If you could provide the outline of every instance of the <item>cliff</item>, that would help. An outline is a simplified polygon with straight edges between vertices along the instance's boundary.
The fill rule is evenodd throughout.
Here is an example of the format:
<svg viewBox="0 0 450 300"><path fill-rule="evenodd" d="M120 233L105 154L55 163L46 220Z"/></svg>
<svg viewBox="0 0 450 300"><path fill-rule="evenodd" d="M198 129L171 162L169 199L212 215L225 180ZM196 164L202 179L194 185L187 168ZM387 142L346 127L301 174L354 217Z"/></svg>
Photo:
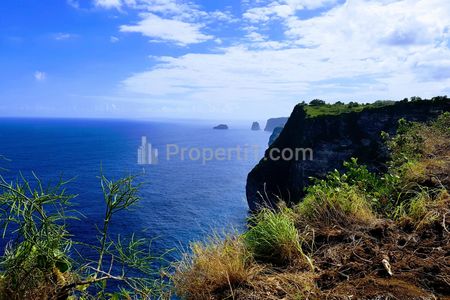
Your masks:
<svg viewBox="0 0 450 300"><path fill-rule="evenodd" d="M276 127L273 131L269 138L269 140L268 145L270 146L278 137L282 131L283 129L283 127Z"/></svg>
<svg viewBox="0 0 450 300"><path fill-rule="evenodd" d="M323 177L326 173L335 169L342 170L342 163L352 157L357 157L360 163L365 164L371 171L384 171L386 167L385 163L388 158L388 153L380 134L382 132L395 133L399 119L404 118L409 121L415 121L424 122L435 118L444 111L450 111L450 99L443 97L437 97L430 100L425 100L410 102L401 101L389 106L365 109L360 112L343 113L339 115L308 117L302 104L296 106L279 136L267 150L264 157L254 169L248 174L246 189L247 200L250 209L255 210L262 205L273 206L280 198L290 204L299 202L304 195L304 189L309 183L309 177ZM300 148L313 150L312 160L295 159L287 160L271 158L269 154L276 149L280 150L289 149L293 151Z"/></svg>
<svg viewBox="0 0 450 300"><path fill-rule="evenodd" d="M267 120L266 125L264 130L267 131L273 131L275 128L284 126L288 120L289 119L285 117L282 117L278 118L271 118Z"/></svg>

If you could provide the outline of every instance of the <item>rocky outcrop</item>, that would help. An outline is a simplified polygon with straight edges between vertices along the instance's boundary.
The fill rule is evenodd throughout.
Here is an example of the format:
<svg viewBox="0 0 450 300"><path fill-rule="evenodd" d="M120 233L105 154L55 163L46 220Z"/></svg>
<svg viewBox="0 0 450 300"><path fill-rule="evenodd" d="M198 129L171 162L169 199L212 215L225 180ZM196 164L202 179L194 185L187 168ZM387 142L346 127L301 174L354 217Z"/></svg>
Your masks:
<svg viewBox="0 0 450 300"><path fill-rule="evenodd" d="M366 109L360 112L345 113L333 116L320 116L312 118L307 117L303 105L296 106L279 136L266 151L264 157L259 163L248 175L246 189L247 201L251 210L255 210L262 206L274 206L281 198L289 204L300 202L304 194L304 189L309 183L309 177L322 177L334 169L342 170L342 163L352 157L357 157L360 163L365 164L371 171L384 171L386 167L385 163L388 158L388 154L380 134L383 130L391 134L395 133L399 119L404 118L410 121L417 121L424 122L435 118L444 111L450 111L450 99L443 97L438 97L431 100L426 100L410 102L398 102L393 105L378 108ZM309 156L286 160L271 156L270 153L279 153L275 150L296 152L296 149L309 149L313 151L311 161Z"/></svg>
<svg viewBox="0 0 450 300"><path fill-rule="evenodd" d="M257 122L253 122L251 128L251 130L255 131L259 131L261 129L259 123Z"/></svg>
<svg viewBox="0 0 450 300"><path fill-rule="evenodd" d="M264 130L272 132L275 128L280 127L284 127L284 126L288 120L289 119L285 117L281 117L279 118L271 118L267 120L266 125Z"/></svg>
<svg viewBox="0 0 450 300"><path fill-rule="evenodd" d="M230 128L225 124L220 124L212 128L215 129L222 130L226 130Z"/></svg>

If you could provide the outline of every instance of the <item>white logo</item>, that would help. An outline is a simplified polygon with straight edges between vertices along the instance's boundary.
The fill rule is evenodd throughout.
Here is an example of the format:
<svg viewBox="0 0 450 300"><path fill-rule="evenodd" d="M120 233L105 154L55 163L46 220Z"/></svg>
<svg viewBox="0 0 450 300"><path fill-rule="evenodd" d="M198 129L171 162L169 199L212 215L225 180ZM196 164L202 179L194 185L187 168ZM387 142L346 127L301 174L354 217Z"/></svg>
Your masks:
<svg viewBox="0 0 450 300"><path fill-rule="evenodd" d="M142 135L141 140L141 144L138 149L137 152L138 158L137 156L137 161L138 165L143 165L158 164L158 151L157 149L153 149L151 144L147 142L147 137Z"/></svg>

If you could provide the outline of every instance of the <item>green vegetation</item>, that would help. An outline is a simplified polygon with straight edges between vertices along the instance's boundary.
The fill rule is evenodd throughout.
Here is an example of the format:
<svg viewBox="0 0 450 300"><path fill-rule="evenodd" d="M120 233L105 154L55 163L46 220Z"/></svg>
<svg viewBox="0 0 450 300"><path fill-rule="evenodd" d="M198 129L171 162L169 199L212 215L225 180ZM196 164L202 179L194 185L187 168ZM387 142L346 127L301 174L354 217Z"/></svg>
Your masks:
<svg viewBox="0 0 450 300"><path fill-rule="evenodd" d="M393 105L397 103L412 102L430 101L431 100L425 100L415 96L410 98L411 99L406 98L398 102L391 100L378 100L372 103L368 103L350 102L346 104L340 101L338 101L332 104L319 99L315 99L311 101L307 104L303 101L300 105L304 107L308 117L315 117L327 115L338 115L344 113L355 112L359 112L363 110L383 107ZM447 96L440 96L436 97L432 97L431 101L437 101L447 100Z"/></svg>
<svg viewBox="0 0 450 300"><path fill-rule="evenodd" d="M175 274L175 287L182 290L191 282L195 282L195 291L207 290L208 296L199 299L221 299L225 298L242 299L322 299L331 295L336 296L354 295L355 298L393 296L406 299L425 297L448 296L450 268L444 261L445 252L450 250L450 199L448 191L450 184L448 176L450 172L450 114L446 113L430 124L410 123L400 119L397 134L393 137L383 134L391 154L388 171L383 174L372 173L354 159L344 163L345 172L332 171L323 179L314 179L302 202L291 208L282 205L276 210L263 209L256 215L250 218L248 230L240 236L229 237L223 242L217 240L204 244L195 244L191 258ZM195 299L198 293L178 293L186 299ZM230 252L240 268L231 268ZM211 274L233 274L231 284L227 276L219 276ZM436 270L440 273L426 273L424 269ZM324 107L317 100L314 107ZM410 260L420 267L410 266ZM213 266L220 266L212 271L207 271ZM227 262L222 266L216 261ZM215 284L209 283L212 277Z"/></svg>
<svg viewBox="0 0 450 300"><path fill-rule="evenodd" d="M329 296L344 297L352 295L357 299L368 297L381 298L391 297L404 299L449 297L450 267L445 259L450 251L450 157L450 114L446 113L430 124L411 123L400 119L397 134L392 137L382 132L391 155L387 171L383 174L373 173L353 159L344 163L344 172L335 170L322 179L313 179L302 202L290 208L281 203L276 210L264 209L248 219L248 230L244 234L215 235L204 242L193 242L181 259L170 266L165 264L164 257L154 256L149 250L149 241L132 236L128 239L110 237L109 228L117 213L137 203L139 184L135 184L136 177L127 177L113 182L102 175L100 179L105 205L104 221L98 232L98 245L88 245L78 242L67 229L67 221L82 218L71 206L71 200L76 196L66 194L63 181L47 189L35 175L32 184L23 178L15 184L0 180L0 223L3 228L3 237L12 240L0 260L0 299L167 299L174 293L183 299L323 299ZM84 247L96 253L95 258L87 259L78 254ZM118 284L118 289L110 289L112 280ZM316 100L315 107L323 107L322 103Z"/></svg>
<svg viewBox="0 0 450 300"><path fill-rule="evenodd" d="M246 246L256 259L272 262L276 264L282 265L299 259L304 264L310 263L309 258L303 253L299 234L295 226L293 217L290 209L285 208L277 212L267 209L263 209L260 213L249 220L251 225L248 230L243 236Z"/></svg>
<svg viewBox="0 0 450 300"><path fill-rule="evenodd" d="M0 223L3 229L3 238L11 239L4 254L0 259L1 276L0 281L0 299L67 299L68 297L84 299L105 299L161 297L166 292L166 284L159 276L159 271L150 266L155 262L163 263L163 258L154 256L149 251L149 241L132 236L128 239L110 237L108 228L113 216L119 211L127 209L138 201L137 190L138 185L134 184L134 177L127 177L114 182L102 175L100 179L105 201L105 214L103 227L98 234L99 245L88 245L78 242L67 229L67 220L72 219L77 220L80 216L72 207L70 201L76 196L66 194L65 188L66 182L61 181L55 186L46 188L35 175L32 183L24 178L15 183L8 183L2 177L0 183ZM96 259L87 259L80 254L84 248L98 254ZM111 292L107 288L109 281L116 281L119 285L119 291ZM127 276L131 272L140 275Z"/></svg>
<svg viewBox="0 0 450 300"><path fill-rule="evenodd" d="M316 99L311 101L308 105L303 104L305 108L306 112L309 117L315 117L325 115L338 115L343 113L354 112L359 112L365 109L377 108L390 105L394 105L395 101L385 100L381 100L371 103L361 104L357 102L349 102L347 105L339 101L333 104L328 104L322 100Z"/></svg>

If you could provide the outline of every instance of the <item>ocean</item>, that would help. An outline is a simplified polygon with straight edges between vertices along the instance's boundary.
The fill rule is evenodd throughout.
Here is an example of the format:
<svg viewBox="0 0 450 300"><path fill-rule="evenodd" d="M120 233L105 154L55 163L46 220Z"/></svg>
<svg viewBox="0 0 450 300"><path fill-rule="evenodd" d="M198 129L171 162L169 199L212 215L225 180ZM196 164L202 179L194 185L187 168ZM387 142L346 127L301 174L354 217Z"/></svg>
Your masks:
<svg viewBox="0 0 450 300"><path fill-rule="evenodd" d="M267 146L269 135L266 131L250 131L251 121L247 124L231 125L229 130L213 130L214 122L160 122L117 120L41 119L0 119L0 154L9 160L0 162L0 174L8 181L18 178L20 173L26 178L32 178L32 171L46 184L56 183L60 177L73 180L66 185L67 193L78 195L73 201L74 208L80 212L80 221L71 221L68 228L76 240L93 244L98 243L96 226L102 223L105 206L101 190L99 177L101 170L109 179L116 179L128 175L139 175L137 180L142 183L139 194L141 199L136 207L114 216L110 233L124 237L136 232L139 236L153 239L154 252L163 252L168 249L175 249L174 255L187 248L191 241L202 240L215 231L242 230L245 225L248 208L245 197L245 186L247 174L259 160ZM146 136L154 149L158 149L158 164L137 165L137 152L142 136ZM210 152L222 149L227 152L211 159ZM5 238L0 245L4 245L9 241ZM167 150L171 144L169 158ZM180 153L174 155L176 148ZM202 150L207 154L202 156Z"/></svg>

